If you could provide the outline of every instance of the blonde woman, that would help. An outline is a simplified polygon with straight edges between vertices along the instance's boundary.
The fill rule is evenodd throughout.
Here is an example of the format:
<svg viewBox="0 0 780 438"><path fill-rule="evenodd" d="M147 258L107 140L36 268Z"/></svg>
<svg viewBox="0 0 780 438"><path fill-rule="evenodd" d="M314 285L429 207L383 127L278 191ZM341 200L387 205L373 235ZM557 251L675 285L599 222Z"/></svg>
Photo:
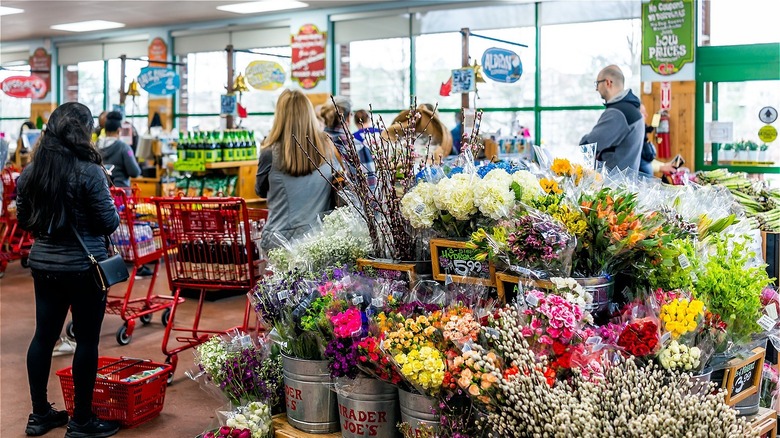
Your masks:
<svg viewBox="0 0 780 438"><path fill-rule="evenodd" d="M269 213L260 244L263 249L267 250L278 246L280 242L271 236L278 234L289 240L299 236L308 230L319 214L327 210L330 204L331 187L328 181L332 176L331 166L327 161L334 159L333 145L319 127L314 109L308 98L299 90L284 90L277 101L273 126L261 147L255 186L256 193L261 197L266 197Z"/></svg>

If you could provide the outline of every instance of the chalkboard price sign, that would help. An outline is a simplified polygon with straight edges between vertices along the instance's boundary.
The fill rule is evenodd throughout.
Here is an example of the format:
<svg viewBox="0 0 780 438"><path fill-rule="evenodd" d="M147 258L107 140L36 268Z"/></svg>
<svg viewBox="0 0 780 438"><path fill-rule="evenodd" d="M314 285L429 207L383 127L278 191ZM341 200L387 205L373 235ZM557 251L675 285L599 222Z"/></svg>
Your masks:
<svg viewBox="0 0 780 438"><path fill-rule="evenodd" d="M434 279L443 282L448 274L455 283L462 283L479 284L490 286L495 286L495 267L487 260L480 260L479 253L476 249L468 248L466 242L443 239L431 239L430 243L432 258Z"/></svg>
<svg viewBox="0 0 780 438"><path fill-rule="evenodd" d="M763 368L763 364L765 352L763 348L757 347L749 357L743 360L734 361L726 370L726 376L724 376L725 388L727 391L725 403L732 406L741 401L754 394L758 391Z"/></svg>

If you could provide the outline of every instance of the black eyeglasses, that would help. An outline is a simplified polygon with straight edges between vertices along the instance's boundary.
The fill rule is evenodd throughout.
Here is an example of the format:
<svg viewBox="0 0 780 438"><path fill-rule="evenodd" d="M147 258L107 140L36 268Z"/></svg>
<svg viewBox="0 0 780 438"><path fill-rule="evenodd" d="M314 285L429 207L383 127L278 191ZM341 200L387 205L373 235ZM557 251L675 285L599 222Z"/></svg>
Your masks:
<svg viewBox="0 0 780 438"><path fill-rule="evenodd" d="M596 80L594 83L596 90L598 87L599 83L604 82L608 79L603 79L601 80Z"/></svg>

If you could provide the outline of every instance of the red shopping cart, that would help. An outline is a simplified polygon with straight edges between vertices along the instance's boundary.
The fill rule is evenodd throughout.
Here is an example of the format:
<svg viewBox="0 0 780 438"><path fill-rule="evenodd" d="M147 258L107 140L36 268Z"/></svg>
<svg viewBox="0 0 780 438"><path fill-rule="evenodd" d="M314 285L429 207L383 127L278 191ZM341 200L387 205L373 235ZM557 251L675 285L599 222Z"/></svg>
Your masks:
<svg viewBox="0 0 780 438"><path fill-rule="evenodd" d="M249 320L252 313L248 297L244 307L244 314L240 325L220 330L200 328L200 324L206 291L247 292L255 285L260 275L259 253L252 239L253 221L249 216L244 199L235 197L219 198L178 198L150 198L157 208L168 279L174 294L174 302L163 339L162 350L167 357L166 362L176 367L179 352L199 345L215 334L222 334L236 329L246 332L250 331ZM199 290L200 294L192 324L186 328L176 322L176 311L181 291L185 288ZM174 332L182 335L171 338Z"/></svg>
<svg viewBox="0 0 780 438"><path fill-rule="evenodd" d="M33 240L31 234L23 230L19 227L16 215L15 199L16 197L16 181L20 172L11 166L2 170L0 174L0 178L3 188L0 210L0 279L4 276L7 266L10 261L19 260L23 267L28 267L28 257L31 245Z"/></svg>
<svg viewBox="0 0 780 438"><path fill-rule="evenodd" d="M119 345L126 345L131 342L137 319L145 326L151 322L153 313L162 311L161 321L164 326L168 324L174 296L152 295L163 255L162 243L154 204L142 200L138 188L129 189L123 188L111 188L111 192L120 217L120 225L110 237L125 261L132 269L124 293L115 295L110 292L107 297L106 314L119 315L125 323L117 330L116 339ZM155 264L145 296L132 297L137 269L151 263ZM66 328L66 333L73 339L73 324L71 321ZM179 302L185 298L177 298Z"/></svg>

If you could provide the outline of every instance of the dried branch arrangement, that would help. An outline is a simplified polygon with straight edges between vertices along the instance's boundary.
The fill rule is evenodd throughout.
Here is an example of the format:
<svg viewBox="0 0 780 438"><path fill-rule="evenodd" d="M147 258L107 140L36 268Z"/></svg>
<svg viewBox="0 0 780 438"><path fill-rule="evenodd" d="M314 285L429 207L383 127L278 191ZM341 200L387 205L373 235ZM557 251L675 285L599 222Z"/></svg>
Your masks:
<svg viewBox="0 0 780 438"><path fill-rule="evenodd" d="M366 222L373 242L373 253L375 257L404 261L416 260L419 256L411 227L406 219L401 215L400 201L404 194L414 183L415 163L414 144L423 134L416 134L415 125L420 117L414 106L410 106L409 125L399 130L393 128L392 136L397 140L390 140L387 136L374 133L366 133L366 141L362 144L350 133L349 122L340 111L338 116L348 141L341 151L341 160L330 160L323 156L318 157L328 164L333 174L340 173L344 176L344 184L338 187L332 179L320 173L339 193L343 201L358 211ZM361 162L358 151L363 146L367 147L371 153L376 167L376 185L374 189L370 187L365 167ZM373 110L369 106L372 124L386 134L387 128L381 117L374 123ZM306 154L311 162L320 162L314 158ZM294 141L301 147L300 139L294 137ZM341 164L347 168L342 170ZM312 142L308 137L305 141Z"/></svg>

